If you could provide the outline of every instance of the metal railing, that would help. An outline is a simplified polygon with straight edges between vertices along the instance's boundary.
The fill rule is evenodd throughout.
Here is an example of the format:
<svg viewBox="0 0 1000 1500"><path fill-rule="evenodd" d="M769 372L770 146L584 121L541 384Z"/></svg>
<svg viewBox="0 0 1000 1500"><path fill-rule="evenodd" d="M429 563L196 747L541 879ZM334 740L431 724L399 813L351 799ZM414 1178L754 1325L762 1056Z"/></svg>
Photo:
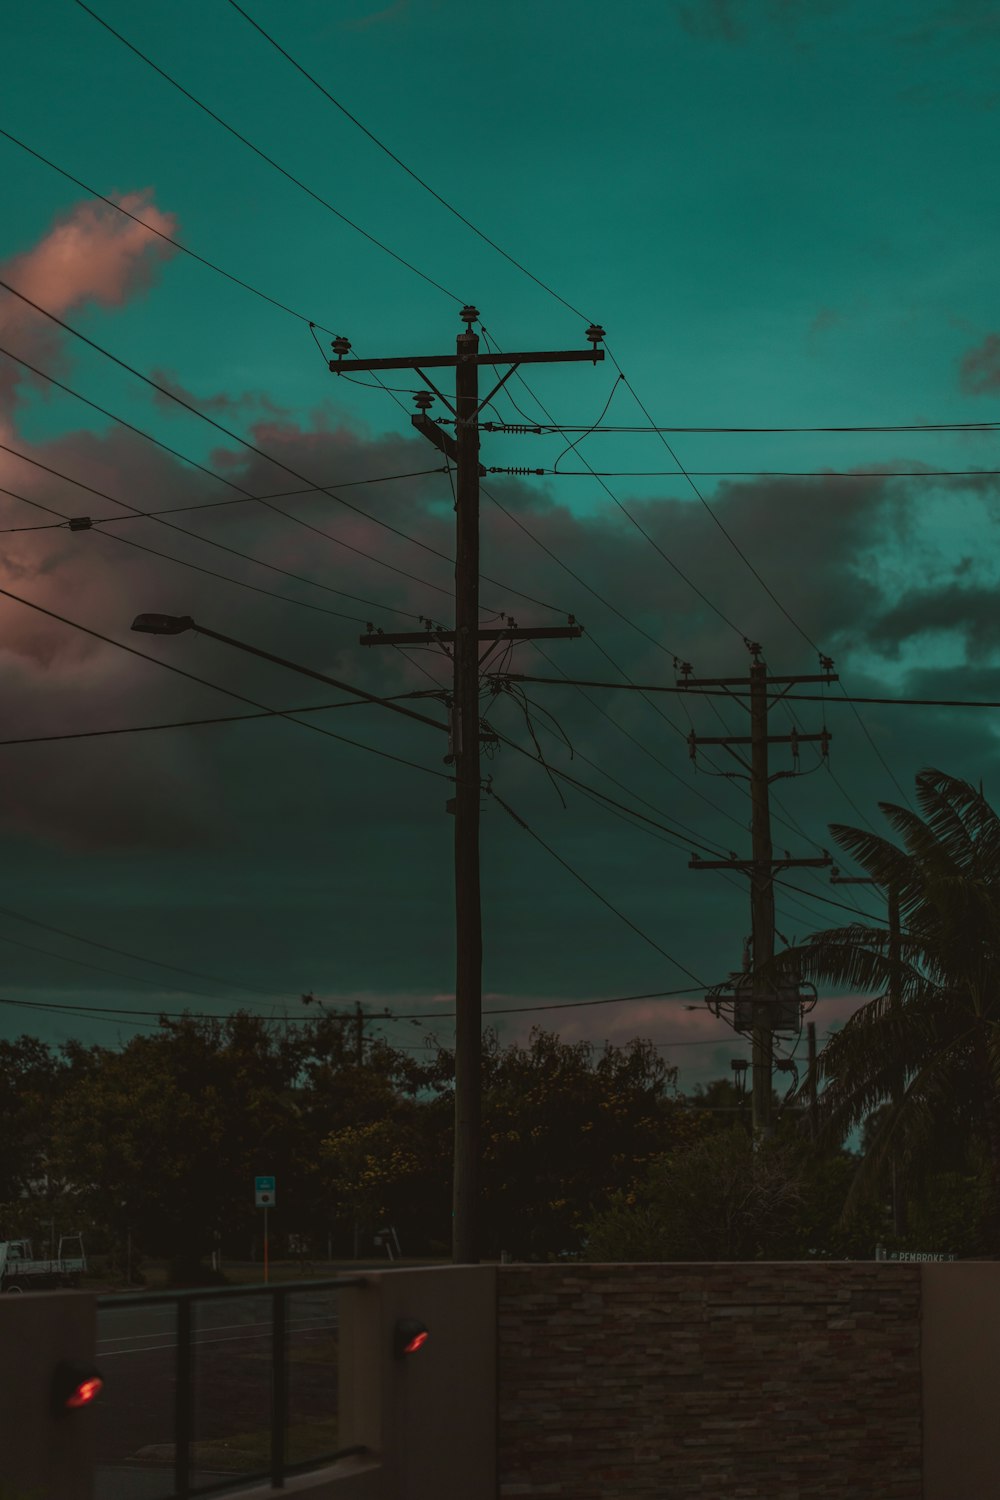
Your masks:
<svg viewBox="0 0 1000 1500"><path fill-rule="evenodd" d="M352 1276L277 1284L101 1295L96 1302L100 1310L149 1305L176 1305L173 1436L174 1440L174 1500L193 1500L196 1496L220 1494L237 1486L269 1481L274 1488L283 1488L286 1477L324 1467L339 1459L368 1452L366 1445L355 1445L295 1463L287 1461L288 1401L288 1332L287 1301L290 1296L364 1284L364 1277ZM272 1301L270 1423L270 1464L267 1470L223 1478L218 1484L191 1487L191 1449L194 1428L193 1391L193 1352L198 1342L192 1338L192 1310L195 1302L268 1296Z"/></svg>

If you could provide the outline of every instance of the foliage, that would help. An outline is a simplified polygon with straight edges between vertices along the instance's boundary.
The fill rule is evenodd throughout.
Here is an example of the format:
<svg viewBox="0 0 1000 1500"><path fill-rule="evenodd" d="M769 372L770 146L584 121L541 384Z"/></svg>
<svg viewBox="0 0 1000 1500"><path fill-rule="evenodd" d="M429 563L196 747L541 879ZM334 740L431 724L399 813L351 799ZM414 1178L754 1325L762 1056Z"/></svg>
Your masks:
<svg viewBox="0 0 1000 1500"><path fill-rule="evenodd" d="M511 1045L501 1050L493 1036L487 1038L484 1068L483 1143L484 1205L483 1242L486 1254L498 1255L503 1248L519 1258L539 1258L581 1248L586 1221L617 1185L633 1177L655 1154L690 1137L692 1129L675 1096L676 1070L667 1065L650 1042L635 1039L622 1049L606 1044L599 1054L589 1042L564 1043L555 1034L535 1026L526 1047Z"/></svg>
<svg viewBox="0 0 1000 1500"><path fill-rule="evenodd" d="M913 1170L947 1138L959 1153L974 1138L985 1148L990 1188L983 1205L983 1235L992 1253L1000 1253L1000 820L980 789L935 769L917 776L917 796L923 816L893 804L880 804L883 814L902 839L902 848L873 832L832 824L833 838L885 889L897 893L903 933L897 944L888 932L859 923L818 933L761 969L761 977L773 979L779 968L793 967L805 977L874 994L827 1044L819 1057L819 1076L827 1081L819 1104L824 1138L838 1144L879 1110L845 1209L848 1214L884 1180L893 1156Z"/></svg>
<svg viewBox="0 0 1000 1500"><path fill-rule="evenodd" d="M85 1067L53 1111L53 1159L59 1170L78 1185L83 1204L123 1233L130 1227L140 1248L157 1248L170 1257L175 1276L182 1279L196 1270L217 1236L245 1222L251 1179L259 1171L280 1171L294 1200L296 1185L293 1165L299 1121L291 1086L300 1065L299 1040L280 1037L262 1019L241 1013L223 1021L163 1021L157 1036L135 1038L120 1054L93 1047Z"/></svg>
<svg viewBox="0 0 1000 1500"><path fill-rule="evenodd" d="M823 1154L810 1149L792 1129L754 1145L746 1131L704 1125L701 1137L685 1148L663 1153L630 1188L618 1191L587 1227L586 1259L593 1262L625 1260L688 1261L870 1257L878 1237L878 1214L870 1210L846 1230L837 1222L857 1164L845 1153Z"/></svg>
<svg viewBox="0 0 1000 1500"><path fill-rule="evenodd" d="M769 1144L755 1151L745 1131L715 1130L685 1149L665 1153L652 1163L645 1181L613 1195L609 1209L594 1218L587 1229L586 1260L746 1260L764 1256L769 1238L782 1229L800 1199L800 1180L784 1148Z"/></svg>

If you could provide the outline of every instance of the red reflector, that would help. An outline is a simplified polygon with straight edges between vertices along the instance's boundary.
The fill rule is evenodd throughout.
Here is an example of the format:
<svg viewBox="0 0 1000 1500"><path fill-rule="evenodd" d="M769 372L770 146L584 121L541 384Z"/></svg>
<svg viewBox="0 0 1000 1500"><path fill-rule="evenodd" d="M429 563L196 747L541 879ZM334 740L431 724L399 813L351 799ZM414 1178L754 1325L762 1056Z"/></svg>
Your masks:
<svg viewBox="0 0 1000 1500"><path fill-rule="evenodd" d="M426 1342L429 1336L426 1330L417 1334L404 1345L404 1353L408 1354L416 1351Z"/></svg>
<svg viewBox="0 0 1000 1500"><path fill-rule="evenodd" d="M66 1397L65 1406L71 1409L79 1408L90 1404L99 1394L103 1387L103 1380L98 1377L92 1377L81 1381L71 1393Z"/></svg>

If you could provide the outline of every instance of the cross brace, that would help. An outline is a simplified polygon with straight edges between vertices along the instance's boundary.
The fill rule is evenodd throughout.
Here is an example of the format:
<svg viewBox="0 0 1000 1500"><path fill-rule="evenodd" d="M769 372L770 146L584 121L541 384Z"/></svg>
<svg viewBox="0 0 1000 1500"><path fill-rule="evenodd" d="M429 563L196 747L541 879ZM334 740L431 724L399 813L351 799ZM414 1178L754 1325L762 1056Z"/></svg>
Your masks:
<svg viewBox="0 0 1000 1500"><path fill-rule="evenodd" d="M723 745L741 744L745 745L754 743L752 736L711 736L693 735L689 737L692 744ZM767 743L798 743L828 740L831 736L825 732L811 734L794 732L786 735L766 735Z"/></svg>
<svg viewBox="0 0 1000 1500"><path fill-rule="evenodd" d="M813 675L768 675L767 683L785 683L789 684L814 682L831 683L839 681L839 675L826 673ZM744 677L720 678L713 679L689 677L678 679L677 685L681 687L692 686L697 687L739 685L746 686L749 678Z"/></svg>
<svg viewBox="0 0 1000 1500"><path fill-rule="evenodd" d="M575 624L567 627L508 628L479 630L476 637L481 641L493 641L568 638L578 638L584 633L582 626ZM455 641L458 632L452 630L436 630L430 631L401 633L375 632L359 636L359 643L366 645L390 644L394 645L417 644L426 644L431 641Z"/></svg>
<svg viewBox="0 0 1000 1500"><path fill-rule="evenodd" d="M697 869L739 869L753 872L761 863L765 863L773 869L779 869L797 867L825 867L832 863L832 857L828 855L821 858L790 858L761 861L732 859L724 860L708 860L693 858L688 862L688 868Z"/></svg>
<svg viewBox="0 0 1000 1500"><path fill-rule="evenodd" d="M458 446L454 438L423 412L411 414L411 425L450 458L458 466ZM478 467L480 476L486 475L488 470L480 463Z"/></svg>
<svg viewBox="0 0 1000 1500"><path fill-rule="evenodd" d="M595 363L605 360L604 349L595 348L591 350L561 351L535 351L508 353L478 353L470 355L437 355L371 359L329 360L329 368L332 373L337 374L422 367L432 368L455 367L460 364L491 365L587 361Z"/></svg>

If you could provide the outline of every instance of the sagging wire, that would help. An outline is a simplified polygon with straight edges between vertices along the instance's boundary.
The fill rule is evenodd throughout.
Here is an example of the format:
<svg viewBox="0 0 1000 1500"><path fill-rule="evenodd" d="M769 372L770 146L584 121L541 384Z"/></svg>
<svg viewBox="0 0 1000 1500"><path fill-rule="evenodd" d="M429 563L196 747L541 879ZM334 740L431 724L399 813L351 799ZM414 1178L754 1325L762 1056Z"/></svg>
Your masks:
<svg viewBox="0 0 1000 1500"><path fill-rule="evenodd" d="M576 449L583 440L588 436L600 425L612 402L619 384L624 380L624 376L620 372L614 382L604 407L595 422L572 443L567 446L557 457L551 471L554 475L560 473L558 466L563 456L567 453Z"/></svg>
<svg viewBox="0 0 1000 1500"><path fill-rule="evenodd" d="M498 696L502 692L506 692L522 711L529 735L535 748L538 762L542 767L564 811L568 811L568 806L552 773L536 735L527 698L523 691L516 689L515 684L495 683L493 685L493 693ZM569 742L560 726L560 731L568 746Z"/></svg>

